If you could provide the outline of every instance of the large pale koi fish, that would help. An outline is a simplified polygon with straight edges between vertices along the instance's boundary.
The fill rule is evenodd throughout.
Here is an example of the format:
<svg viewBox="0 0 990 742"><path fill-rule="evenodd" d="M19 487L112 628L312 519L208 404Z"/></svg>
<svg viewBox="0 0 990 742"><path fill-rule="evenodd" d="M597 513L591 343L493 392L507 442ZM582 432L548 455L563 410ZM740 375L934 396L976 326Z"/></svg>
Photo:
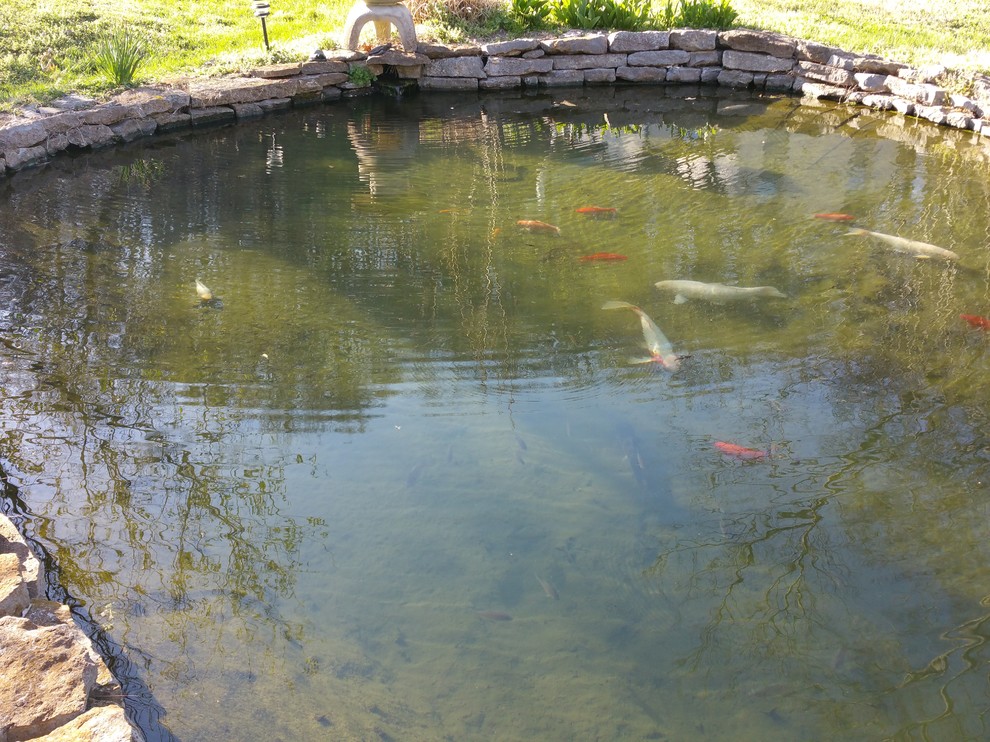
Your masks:
<svg viewBox="0 0 990 742"><path fill-rule="evenodd" d="M719 303L741 300L764 298L787 298L785 294L771 286L745 287L731 286L720 283L706 283L690 280L667 280L655 282L655 286L660 290L674 293L674 304L681 304L690 299L696 299Z"/></svg>
<svg viewBox="0 0 990 742"><path fill-rule="evenodd" d="M854 227L844 235L849 236L870 236L886 244L895 251L922 259L938 258L953 261L958 260L960 256L955 252L927 243L897 236Z"/></svg>
<svg viewBox="0 0 990 742"><path fill-rule="evenodd" d="M639 315L646 344L650 354L649 358L642 358L630 359L634 363L658 363L664 368L673 372L679 368L680 358L674 353L672 345L660 329L654 322L641 308L624 301L611 300L604 303L601 309L628 309Z"/></svg>
<svg viewBox="0 0 990 742"><path fill-rule="evenodd" d="M560 234L560 230L557 226L544 222L536 220L518 220L516 223L519 228L532 232L540 232L558 235Z"/></svg>
<svg viewBox="0 0 990 742"><path fill-rule="evenodd" d="M197 278L195 283L197 294L202 302L209 302L214 298L211 290Z"/></svg>

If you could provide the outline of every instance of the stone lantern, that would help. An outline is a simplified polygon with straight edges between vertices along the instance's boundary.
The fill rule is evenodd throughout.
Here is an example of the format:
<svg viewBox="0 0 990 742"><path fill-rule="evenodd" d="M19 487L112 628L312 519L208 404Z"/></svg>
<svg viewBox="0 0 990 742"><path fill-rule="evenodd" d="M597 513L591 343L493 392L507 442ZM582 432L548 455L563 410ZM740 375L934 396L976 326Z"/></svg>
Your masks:
<svg viewBox="0 0 990 742"><path fill-rule="evenodd" d="M378 43L383 44L387 42L390 36L391 26L396 26L403 49L406 53L414 53L418 47L412 15L408 7L398 0L355 0L346 20L343 35L344 48L357 51L359 38L363 27L369 22L374 22Z"/></svg>

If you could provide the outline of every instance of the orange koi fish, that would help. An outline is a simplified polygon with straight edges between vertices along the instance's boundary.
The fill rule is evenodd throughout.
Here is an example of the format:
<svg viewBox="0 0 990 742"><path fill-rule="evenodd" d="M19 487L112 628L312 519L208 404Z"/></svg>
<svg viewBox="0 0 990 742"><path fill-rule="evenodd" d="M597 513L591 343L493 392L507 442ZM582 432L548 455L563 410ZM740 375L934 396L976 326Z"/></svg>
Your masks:
<svg viewBox="0 0 990 742"><path fill-rule="evenodd" d="M533 232L542 232L551 233L559 235L560 231L559 227L541 221L533 220L519 220L515 223L521 228Z"/></svg>
<svg viewBox="0 0 990 742"><path fill-rule="evenodd" d="M606 252L600 252L580 257L579 261L583 262L598 261L622 261L627 260L627 256L621 254Z"/></svg>
<svg viewBox="0 0 990 742"><path fill-rule="evenodd" d="M964 320L972 327L984 330L990 330L990 319L982 316L965 314L959 314L960 318Z"/></svg>
<svg viewBox="0 0 990 742"><path fill-rule="evenodd" d="M594 216L612 216L617 213L617 209L613 207L584 206L576 209L576 213Z"/></svg>
<svg viewBox="0 0 990 742"><path fill-rule="evenodd" d="M844 213L817 213L812 216L818 219L835 222L854 221L855 217L852 215Z"/></svg>
<svg viewBox="0 0 990 742"><path fill-rule="evenodd" d="M713 446L722 453L739 459L752 460L765 459L770 453L765 450L753 449L722 441L716 441Z"/></svg>

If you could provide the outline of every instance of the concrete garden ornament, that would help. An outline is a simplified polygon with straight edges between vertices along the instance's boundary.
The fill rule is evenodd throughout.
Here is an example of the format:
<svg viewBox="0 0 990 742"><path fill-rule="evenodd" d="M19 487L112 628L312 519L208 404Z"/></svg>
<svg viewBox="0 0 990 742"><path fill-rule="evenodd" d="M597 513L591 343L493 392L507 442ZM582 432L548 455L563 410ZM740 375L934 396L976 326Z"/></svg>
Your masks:
<svg viewBox="0 0 990 742"><path fill-rule="evenodd" d="M360 35L363 28L368 22L374 22L378 44L383 44L389 41L391 26L396 26L404 51L411 53L416 51L418 43L416 37L414 24L411 13L407 6L397 0L356 0L350 11L346 20L342 37L346 48L352 50L357 50Z"/></svg>

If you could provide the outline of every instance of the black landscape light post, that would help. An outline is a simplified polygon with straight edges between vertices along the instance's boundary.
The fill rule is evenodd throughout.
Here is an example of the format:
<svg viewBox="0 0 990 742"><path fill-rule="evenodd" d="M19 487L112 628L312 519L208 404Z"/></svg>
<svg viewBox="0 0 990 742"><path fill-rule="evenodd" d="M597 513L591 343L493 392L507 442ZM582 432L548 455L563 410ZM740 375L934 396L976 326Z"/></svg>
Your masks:
<svg viewBox="0 0 990 742"><path fill-rule="evenodd" d="M266 51L270 51L270 49L266 25L266 18L270 12L270 4L261 0L253 0L252 5L254 9L254 16L260 18L263 34Z"/></svg>

